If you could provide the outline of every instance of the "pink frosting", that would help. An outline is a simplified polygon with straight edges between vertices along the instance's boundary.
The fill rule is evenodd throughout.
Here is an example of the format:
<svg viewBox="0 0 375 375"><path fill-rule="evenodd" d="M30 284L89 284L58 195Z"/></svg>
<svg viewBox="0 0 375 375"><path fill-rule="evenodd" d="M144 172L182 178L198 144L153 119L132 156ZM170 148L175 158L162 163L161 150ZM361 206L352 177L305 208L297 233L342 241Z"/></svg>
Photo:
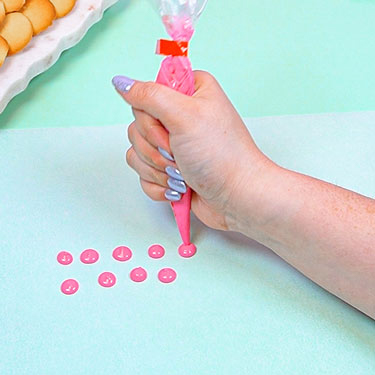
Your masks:
<svg viewBox="0 0 375 375"><path fill-rule="evenodd" d="M141 267L137 267L139 268L134 268L130 273L130 279L135 282L143 282L147 277L147 273L145 269Z"/></svg>
<svg viewBox="0 0 375 375"><path fill-rule="evenodd" d="M67 295L71 295L76 293L78 291L79 287L79 285L77 281L73 279L68 279L64 281L63 282L61 285L61 292Z"/></svg>
<svg viewBox="0 0 375 375"><path fill-rule="evenodd" d="M172 88L186 95L192 96L194 92L195 88L194 77L192 73L192 69L190 60L186 57L180 56L167 56L163 61L157 77L156 82Z"/></svg>
<svg viewBox="0 0 375 375"><path fill-rule="evenodd" d="M188 41L191 39L194 32L194 29L192 21L189 17L175 16L162 16L162 20L165 26L166 30L173 40L182 41Z"/></svg>
<svg viewBox="0 0 375 375"><path fill-rule="evenodd" d="M168 56L163 60L157 77L156 82L160 83L188 96L192 96L195 90L195 86L194 77L190 61L187 57L179 56ZM190 244L190 216L191 198L192 192L188 186L187 192L183 195L181 200L177 202L173 202L172 206L181 237L184 244ZM175 40L180 41L189 41L193 35L194 29L191 19L186 17L168 16L164 16L163 22L169 35Z"/></svg>
<svg viewBox="0 0 375 375"><path fill-rule="evenodd" d="M170 283L174 281L176 279L177 275L175 271L171 268L162 268L158 273L158 278L161 282L166 283Z"/></svg>
<svg viewBox="0 0 375 375"><path fill-rule="evenodd" d="M100 274L98 278L98 283L103 287L109 288L110 287L114 286L116 283L116 277L113 273L109 272L104 272Z"/></svg>
<svg viewBox="0 0 375 375"><path fill-rule="evenodd" d="M132 256L132 252L130 248L124 246L120 246L116 248L113 251L112 255L115 260L122 262L129 260Z"/></svg>
<svg viewBox="0 0 375 375"><path fill-rule="evenodd" d="M85 263L86 264L92 264L98 261L99 257L99 253L96 250L92 249L86 249L81 253L80 258L81 262Z"/></svg>
<svg viewBox="0 0 375 375"><path fill-rule="evenodd" d="M157 244L150 246L148 250L148 253L151 258L157 259L162 258L165 254L165 249L160 245Z"/></svg>
<svg viewBox="0 0 375 375"><path fill-rule="evenodd" d="M60 251L57 256L57 260L60 264L64 265L68 265L72 263L73 262L73 258L72 254L66 251Z"/></svg>
<svg viewBox="0 0 375 375"><path fill-rule="evenodd" d="M178 251L180 255L181 256L185 258L189 258L195 255L196 253L196 246L192 243L187 245L184 244L180 245Z"/></svg>

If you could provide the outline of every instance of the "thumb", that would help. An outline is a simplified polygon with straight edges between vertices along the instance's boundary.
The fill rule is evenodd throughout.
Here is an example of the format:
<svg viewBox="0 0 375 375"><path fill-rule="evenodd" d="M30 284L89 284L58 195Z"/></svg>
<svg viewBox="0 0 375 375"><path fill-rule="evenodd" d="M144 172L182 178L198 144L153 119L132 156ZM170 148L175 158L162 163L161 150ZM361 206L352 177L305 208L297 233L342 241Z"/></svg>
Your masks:
<svg viewBox="0 0 375 375"><path fill-rule="evenodd" d="M152 82L146 82L136 81L124 76L115 76L112 80L113 85L126 102L134 108L145 112L157 119L166 127L168 131L172 131L180 129L191 122L182 120L190 117L193 109L193 99L170 88L160 84Z"/></svg>

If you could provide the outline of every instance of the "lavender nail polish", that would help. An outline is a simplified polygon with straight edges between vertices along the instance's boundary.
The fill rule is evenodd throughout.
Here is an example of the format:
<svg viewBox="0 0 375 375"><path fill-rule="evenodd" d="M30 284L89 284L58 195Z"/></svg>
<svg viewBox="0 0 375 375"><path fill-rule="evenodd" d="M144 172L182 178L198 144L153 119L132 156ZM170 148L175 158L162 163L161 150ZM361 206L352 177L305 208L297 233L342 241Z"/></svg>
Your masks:
<svg viewBox="0 0 375 375"><path fill-rule="evenodd" d="M173 178L169 178L167 182L169 187L171 188L171 189L183 194L187 192L186 184L182 181L177 180Z"/></svg>
<svg viewBox="0 0 375 375"><path fill-rule="evenodd" d="M183 176L182 178L181 172L177 169L171 166L167 166L165 170L168 175L169 176L175 179L180 181L184 181Z"/></svg>
<svg viewBox="0 0 375 375"><path fill-rule="evenodd" d="M164 149L160 147L158 147L158 150L162 156L168 160L173 161L174 161L174 158Z"/></svg>
<svg viewBox="0 0 375 375"><path fill-rule="evenodd" d="M173 202L178 201L181 199L181 194L176 191L169 189L167 191L166 189L165 195L164 193L166 199Z"/></svg>
<svg viewBox="0 0 375 375"><path fill-rule="evenodd" d="M116 89L122 92L129 92L135 81L125 76L114 76L112 80L112 84L114 85Z"/></svg>

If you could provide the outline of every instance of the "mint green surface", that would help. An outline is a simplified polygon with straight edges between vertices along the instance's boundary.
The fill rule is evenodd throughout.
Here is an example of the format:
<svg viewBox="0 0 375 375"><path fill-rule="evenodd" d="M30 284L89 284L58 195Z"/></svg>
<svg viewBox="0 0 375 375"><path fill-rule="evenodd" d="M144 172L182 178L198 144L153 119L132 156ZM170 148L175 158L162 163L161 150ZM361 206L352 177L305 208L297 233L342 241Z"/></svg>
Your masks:
<svg viewBox="0 0 375 375"><path fill-rule="evenodd" d="M180 375L202 374L207 375L255 374L260 375L302 374L307 375L367 375L375 373L375 322L328 293L300 274L267 249L237 234L215 232L193 220L192 233L199 250L193 259L182 259L177 254L179 237L169 205L149 201L141 192L136 175L124 165L123 154L126 147L125 126L109 127L0 131L0 298L0 375L38 374L101 375L105 374ZM358 114L268 118L247 121L261 149L283 166L320 177L370 196L375 196L374 112ZM129 245L135 254L129 262L122 264L111 259L111 251L118 245ZM156 280L157 269L172 265L179 277L173 284L163 285ZM98 249L101 256L98 264L84 265L78 261L80 252L89 246ZM59 290L60 282L72 276L80 281L80 289L74 296L65 296ZM119 282L111 289L101 288L96 281L101 271L113 271ZM146 267L149 279L140 285L128 280L129 271L136 266ZM147 257L147 247L155 242L165 245L166 257L157 261ZM72 265L64 267L57 263L56 254L63 249L73 252L75 259Z"/></svg>
<svg viewBox="0 0 375 375"><path fill-rule="evenodd" d="M370 110L375 110L375 76L374 72L375 50L375 0L234 0L230 1L209 0L207 8L198 23L196 34L191 45L190 54L194 68L211 71L219 80L242 116L253 116ZM110 124L129 123L132 119L130 111L113 90L110 81L114 74L123 74L142 80L154 80L162 57L154 55L156 39L167 36L160 21L146 0L122 0L106 12L102 21L92 27L82 41L72 49L64 53L56 65L32 81L27 90L14 99L0 117L0 128L17 128L106 125Z"/></svg>

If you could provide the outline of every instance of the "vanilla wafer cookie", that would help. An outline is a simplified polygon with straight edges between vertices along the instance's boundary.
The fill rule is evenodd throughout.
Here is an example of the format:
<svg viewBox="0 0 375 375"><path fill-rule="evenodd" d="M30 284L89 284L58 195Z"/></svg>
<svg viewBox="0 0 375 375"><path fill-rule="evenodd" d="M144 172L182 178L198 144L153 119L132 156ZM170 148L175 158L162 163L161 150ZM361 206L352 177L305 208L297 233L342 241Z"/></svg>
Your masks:
<svg viewBox="0 0 375 375"><path fill-rule="evenodd" d="M33 34L36 35L47 28L51 25L56 16L55 8L49 0L27 0L23 8L22 7L21 13L27 17L31 23L33 28Z"/></svg>
<svg viewBox="0 0 375 375"><path fill-rule="evenodd" d="M8 54L11 55L16 53L24 48L28 44L32 37L33 33L33 29L31 24L27 17L21 13L17 12L7 14L3 22L0 26L0 34L6 41L9 46L9 50Z"/></svg>
<svg viewBox="0 0 375 375"><path fill-rule="evenodd" d="M74 0L50 0L51 2L54 6L56 10L56 17L59 18L63 17L67 14L72 10L74 6L76 1Z"/></svg>
<svg viewBox="0 0 375 375"><path fill-rule="evenodd" d="M8 53L9 49L9 47L5 39L0 36L0 67L3 64L6 57Z"/></svg>
<svg viewBox="0 0 375 375"><path fill-rule="evenodd" d="M4 4L6 13L8 13L17 11L21 9L25 2L25 0L2 0Z"/></svg>
<svg viewBox="0 0 375 375"><path fill-rule="evenodd" d="M0 24L2 23L4 19L6 14L5 10L4 3L0 0Z"/></svg>

